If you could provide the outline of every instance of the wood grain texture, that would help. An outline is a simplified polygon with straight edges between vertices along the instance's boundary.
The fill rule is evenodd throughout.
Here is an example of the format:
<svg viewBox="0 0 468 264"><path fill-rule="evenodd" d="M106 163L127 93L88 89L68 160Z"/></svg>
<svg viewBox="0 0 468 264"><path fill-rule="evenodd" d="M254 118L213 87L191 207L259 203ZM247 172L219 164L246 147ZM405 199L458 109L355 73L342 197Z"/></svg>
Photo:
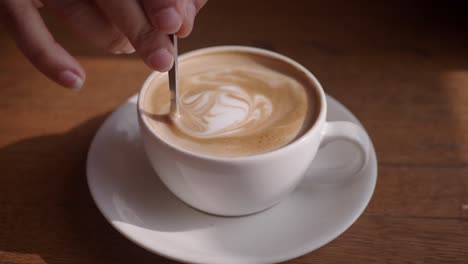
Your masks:
<svg viewBox="0 0 468 264"><path fill-rule="evenodd" d="M262 47L285 54L305 65L318 77L326 91L351 109L367 128L375 144L379 162L379 177L374 197L362 217L345 233L329 244L310 254L288 262L297 264L316 263L468 263L468 22L465 15L467 9L455 1L392 1L386 4L369 1L231 1L211 0L197 19L197 26L192 36L179 42L182 52L204 47L225 44L236 44ZM27 63L4 32L0 33L0 220L0 263L101 263L175 263L141 249L125 239L108 225L91 200L85 181L85 160L90 141L99 126L109 113L138 90L149 71L136 56L111 56L94 49L73 37L53 19L47 18L58 40L73 53L85 67L88 77L84 90L79 93L70 92L50 82Z"/></svg>

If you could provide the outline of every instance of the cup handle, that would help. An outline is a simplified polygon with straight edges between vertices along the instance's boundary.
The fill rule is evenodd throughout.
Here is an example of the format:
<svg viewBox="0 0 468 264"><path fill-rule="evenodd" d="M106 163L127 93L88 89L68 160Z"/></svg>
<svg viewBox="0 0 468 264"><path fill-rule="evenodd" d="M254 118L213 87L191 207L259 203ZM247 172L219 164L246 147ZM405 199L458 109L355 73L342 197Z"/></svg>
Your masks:
<svg viewBox="0 0 468 264"><path fill-rule="evenodd" d="M343 121L336 121L332 122L326 122L325 127L322 133L322 140L319 148L321 148L333 141L343 140L352 143L358 150L360 158L357 163L355 158L354 161L347 164L341 164L337 167L333 168L329 168L325 171L321 171L322 176L327 176L325 174L333 173L334 175L343 176L352 176L361 172L365 167L369 159L370 143L366 132L362 127L351 122ZM338 177L342 179L344 177Z"/></svg>

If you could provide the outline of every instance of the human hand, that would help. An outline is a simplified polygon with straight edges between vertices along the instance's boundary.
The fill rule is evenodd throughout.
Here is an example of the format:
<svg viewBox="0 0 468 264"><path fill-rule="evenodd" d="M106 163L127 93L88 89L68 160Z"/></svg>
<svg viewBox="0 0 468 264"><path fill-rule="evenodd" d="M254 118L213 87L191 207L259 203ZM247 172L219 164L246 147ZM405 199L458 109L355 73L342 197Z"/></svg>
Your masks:
<svg viewBox="0 0 468 264"><path fill-rule="evenodd" d="M153 69L159 71L166 71L171 68L174 60L173 54L174 50L168 35L174 33L181 37L186 37L191 33L196 14L208 0L58 0L5 0L0 0L0 20L11 35L18 47L36 68L52 80L63 86L76 90L81 88L85 80L85 72L79 63L61 45L56 42L46 26L38 10L44 6L59 16L74 31L89 42L114 54L129 53L136 51L146 64Z"/></svg>

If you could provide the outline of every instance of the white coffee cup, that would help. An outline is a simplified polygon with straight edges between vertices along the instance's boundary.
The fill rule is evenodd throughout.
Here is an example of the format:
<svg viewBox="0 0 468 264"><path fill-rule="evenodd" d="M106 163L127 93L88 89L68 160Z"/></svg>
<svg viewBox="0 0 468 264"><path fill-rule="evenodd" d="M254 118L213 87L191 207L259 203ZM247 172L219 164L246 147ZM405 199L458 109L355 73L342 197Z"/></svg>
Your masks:
<svg viewBox="0 0 468 264"><path fill-rule="evenodd" d="M325 94L322 87L313 74L298 63L282 55L269 51L257 48L236 46L221 46L201 49L184 54L180 59L214 52L227 51L234 51L258 54L275 58L296 68L305 73L317 90L320 107L318 117L310 129L299 138L285 146L267 153L242 157L214 157L190 152L162 139L154 130L141 110L143 104L142 95L149 88L150 82L160 74L156 72L150 75L144 84L139 94L138 103L138 116L144 145L149 161L164 184L179 198L187 204L195 208L208 213L225 216L237 216L255 213L266 209L280 202L297 187L320 147L332 141L339 140L344 140L354 144L361 158L359 163L345 164L341 167L341 172L345 166L349 176L354 175L348 171L358 173L365 165L369 157L369 143L365 131L359 126L347 121L331 122L326 122L327 106ZM315 177L318 175L307 175L307 177Z"/></svg>

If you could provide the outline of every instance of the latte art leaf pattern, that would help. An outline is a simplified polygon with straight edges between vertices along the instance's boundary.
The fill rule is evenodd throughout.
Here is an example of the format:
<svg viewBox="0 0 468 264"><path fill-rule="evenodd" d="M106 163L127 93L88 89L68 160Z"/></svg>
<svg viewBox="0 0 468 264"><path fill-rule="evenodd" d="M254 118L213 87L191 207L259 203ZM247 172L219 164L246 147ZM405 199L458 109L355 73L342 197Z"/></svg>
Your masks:
<svg viewBox="0 0 468 264"><path fill-rule="evenodd" d="M289 111L291 107L284 107L275 90L282 89L303 89L292 80L275 77L275 72L257 71L238 69L226 69L218 71L212 71L190 77L183 81L183 85L193 87L187 92L182 94L179 102L180 118L175 122L180 130L194 137L207 138L242 136L253 134L268 128ZM256 87L251 87L253 83Z"/></svg>
<svg viewBox="0 0 468 264"><path fill-rule="evenodd" d="M316 99L313 86L304 72L293 65L265 55L234 51L222 52L190 56L179 61L179 81L178 116L172 115L170 111L171 97L167 74L156 75L150 84L150 88L143 96L144 103L142 111L157 137L176 147L195 153L219 157L238 157L268 152L289 144L309 129L316 115Z"/></svg>

